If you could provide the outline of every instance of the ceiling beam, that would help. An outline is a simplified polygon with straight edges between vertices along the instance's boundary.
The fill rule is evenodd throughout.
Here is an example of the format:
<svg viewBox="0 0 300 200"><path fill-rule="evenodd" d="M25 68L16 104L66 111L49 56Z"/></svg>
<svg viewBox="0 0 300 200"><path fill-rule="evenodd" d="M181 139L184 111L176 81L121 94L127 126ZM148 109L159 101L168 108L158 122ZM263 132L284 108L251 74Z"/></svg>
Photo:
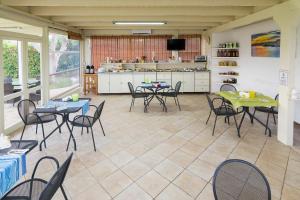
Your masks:
<svg viewBox="0 0 300 200"><path fill-rule="evenodd" d="M253 11L253 7L181 7L183 8L176 7L172 8L168 7L159 9L160 8L131 8L133 7L127 8L113 8L91 7L31 7L30 12L35 15L40 16L74 16L75 13L77 17L78 16L169 16L173 15L188 16L244 16L249 14Z"/></svg>
<svg viewBox="0 0 300 200"><path fill-rule="evenodd" d="M140 21L157 21L178 22L220 22L220 23L234 20L234 17L226 16L209 16L211 17L203 16L166 16L162 17L158 16L149 17L145 16L141 16L137 18ZM116 17L110 16L94 17L92 16L88 17L68 16L59 16L57 17L51 17L51 20L58 22L64 23L73 22L102 22L123 21L136 21L137 17L132 16Z"/></svg>
<svg viewBox="0 0 300 200"><path fill-rule="evenodd" d="M178 0L124 0L84 0L86 1L78 0L19 0L1 0L2 4L10 6L50 6L48 7L55 6L78 6L80 7L87 6L116 7L137 7L135 6L142 7L174 7L195 6L254 6L270 6L276 4L280 2L280 0L184 0L186 1Z"/></svg>
<svg viewBox="0 0 300 200"><path fill-rule="evenodd" d="M155 30L206 30L212 27L203 26L195 27L196 26L189 27L191 26L137 26L114 26L116 27L108 26L103 26L99 27L91 26L93 27L85 26L83 27L77 27L77 28L85 30L150 30L148 29Z"/></svg>
<svg viewBox="0 0 300 200"><path fill-rule="evenodd" d="M71 22L73 23L68 23L65 25L72 26L81 27L90 26L90 27L94 26L99 27L103 26L120 27L124 26L127 27L124 25L116 25L111 22ZM196 27L203 26L212 27L220 25L220 23L204 22L197 23L183 22L167 22L167 24L159 26L161 27L172 26L192 26ZM141 25L131 25L138 28Z"/></svg>

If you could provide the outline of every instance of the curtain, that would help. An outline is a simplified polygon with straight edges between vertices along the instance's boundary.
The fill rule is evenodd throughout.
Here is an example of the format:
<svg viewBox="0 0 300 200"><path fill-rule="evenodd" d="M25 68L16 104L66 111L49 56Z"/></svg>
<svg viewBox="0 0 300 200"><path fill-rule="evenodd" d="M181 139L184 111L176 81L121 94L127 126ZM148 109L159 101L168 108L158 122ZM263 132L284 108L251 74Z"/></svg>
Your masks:
<svg viewBox="0 0 300 200"><path fill-rule="evenodd" d="M158 36L91 36L92 42L92 61L93 65L97 68L106 60L106 57L110 57L114 60L127 60L127 62L131 62L136 58L140 58L144 55L146 57L145 62L151 62L153 56L157 60L167 60L171 55L171 51L167 51L167 40L172 38L170 35L162 35Z"/></svg>
<svg viewBox="0 0 300 200"><path fill-rule="evenodd" d="M183 61L184 60L194 60L195 56L201 55L201 35L179 35L180 40L181 39L185 39L185 50L183 51L179 51L179 57L181 57Z"/></svg>

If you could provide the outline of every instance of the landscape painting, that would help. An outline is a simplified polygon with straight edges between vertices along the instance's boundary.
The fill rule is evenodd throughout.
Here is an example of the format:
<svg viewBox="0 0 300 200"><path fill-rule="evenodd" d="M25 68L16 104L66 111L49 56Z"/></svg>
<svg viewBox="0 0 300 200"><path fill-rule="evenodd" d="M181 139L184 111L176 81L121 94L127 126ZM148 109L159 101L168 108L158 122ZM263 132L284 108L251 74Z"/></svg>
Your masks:
<svg viewBox="0 0 300 200"><path fill-rule="evenodd" d="M280 31L276 30L277 31L272 31L264 33L255 34L251 36L251 53L252 57L280 57Z"/></svg>

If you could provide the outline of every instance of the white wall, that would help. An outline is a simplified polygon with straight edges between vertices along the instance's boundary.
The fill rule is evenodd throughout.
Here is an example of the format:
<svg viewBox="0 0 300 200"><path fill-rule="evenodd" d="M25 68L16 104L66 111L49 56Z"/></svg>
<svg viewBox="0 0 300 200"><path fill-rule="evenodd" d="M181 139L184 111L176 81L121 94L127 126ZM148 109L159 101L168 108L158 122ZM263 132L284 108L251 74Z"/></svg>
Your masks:
<svg viewBox="0 0 300 200"><path fill-rule="evenodd" d="M237 79L239 84L237 86L239 90L254 90L265 94L274 97L278 92L279 80L278 82L279 72L279 58L261 57L251 57L251 35L258 33L266 32L279 29L273 20L268 20L258 23L254 24L224 32L218 33L214 33L212 36L212 46L215 47L220 43L234 41L239 42L240 46L240 58L237 60L240 67L235 70L239 72L241 76ZM219 91L220 85L213 83L218 81L216 77L218 68L212 67L212 91L214 92Z"/></svg>

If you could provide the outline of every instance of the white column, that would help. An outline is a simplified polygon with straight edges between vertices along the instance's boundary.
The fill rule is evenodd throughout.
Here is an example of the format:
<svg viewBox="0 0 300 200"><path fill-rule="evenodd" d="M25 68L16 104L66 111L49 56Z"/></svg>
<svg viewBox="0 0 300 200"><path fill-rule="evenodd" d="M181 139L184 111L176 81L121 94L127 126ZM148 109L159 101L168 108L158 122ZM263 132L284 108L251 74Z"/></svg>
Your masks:
<svg viewBox="0 0 300 200"><path fill-rule="evenodd" d="M28 89L28 84L27 86L28 80L28 46L27 41L21 41L17 43L21 45L19 48L19 80L22 86L23 97L24 99L28 99L29 98Z"/></svg>
<svg viewBox="0 0 300 200"><path fill-rule="evenodd" d="M0 39L0 133L3 133L4 131L4 99L3 101L4 93L4 75L3 54L3 41L4 40Z"/></svg>
<svg viewBox="0 0 300 200"><path fill-rule="evenodd" d="M42 45L41 52L41 76L42 100L42 104L46 103L49 99L49 34L48 27L43 27L43 31L42 42L41 47Z"/></svg>
<svg viewBox="0 0 300 200"><path fill-rule="evenodd" d="M288 80L286 85L279 85L279 98L280 106L279 104L278 127L278 140L287 145L293 145L294 121L294 102L290 98L290 91L294 88L295 84L295 79L294 75L295 71L296 50L297 32L297 27L300 22L300 14L299 16L295 9L292 13L293 10L289 10L289 14L283 12L275 16L274 19L278 24L281 30L280 65L280 70L286 71L288 75Z"/></svg>

